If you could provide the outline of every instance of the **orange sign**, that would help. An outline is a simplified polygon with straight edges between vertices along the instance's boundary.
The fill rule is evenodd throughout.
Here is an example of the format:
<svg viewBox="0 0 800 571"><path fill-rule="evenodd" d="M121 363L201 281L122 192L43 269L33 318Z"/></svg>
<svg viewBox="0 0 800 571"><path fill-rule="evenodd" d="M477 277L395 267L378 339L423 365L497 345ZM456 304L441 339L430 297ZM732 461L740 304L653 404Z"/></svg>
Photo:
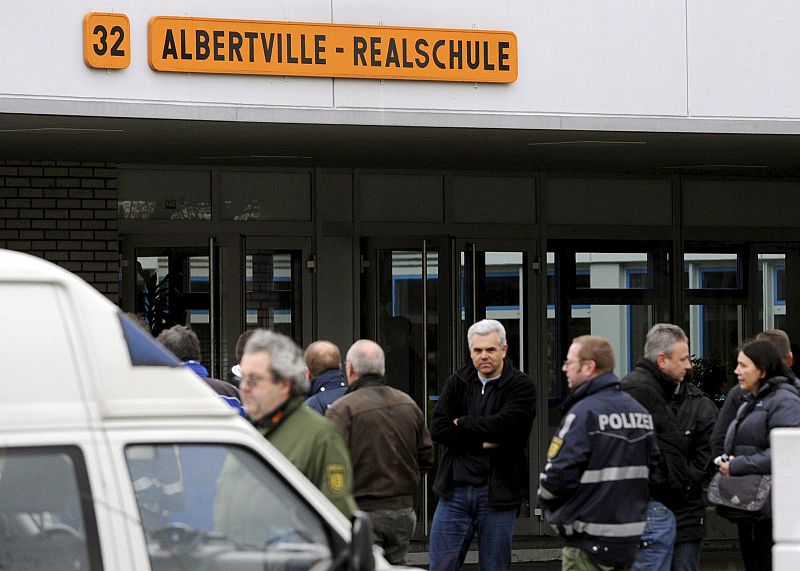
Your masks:
<svg viewBox="0 0 800 571"><path fill-rule="evenodd" d="M87 65L93 68L122 69L127 68L130 62L130 23L128 17L123 14L91 12L84 17L84 59Z"/></svg>
<svg viewBox="0 0 800 571"><path fill-rule="evenodd" d="M506 83L514 82L518 76L517 41L515 33L504 31L463 30L258 21L157 16L150 19L148 35L149 64L155 71L176 72L390 79Z"/></svg>

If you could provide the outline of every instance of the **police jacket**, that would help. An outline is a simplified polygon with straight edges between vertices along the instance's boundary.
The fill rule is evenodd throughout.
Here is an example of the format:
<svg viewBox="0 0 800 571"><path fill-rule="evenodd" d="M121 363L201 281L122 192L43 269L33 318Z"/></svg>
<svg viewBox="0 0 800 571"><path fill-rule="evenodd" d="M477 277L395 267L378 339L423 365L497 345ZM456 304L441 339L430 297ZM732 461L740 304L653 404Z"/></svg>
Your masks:
<svg viewBox="0 0 800 571"><path fill-rule="evenodd" d="M633 397L648 410L653 417L659 448L661 452L658 465L650 474L650 494L651 498L664 504L673 511L682 504L690 481L688 469L686 443L678 426L676 416L669 406L677 385L676 381L660 371L656 363L643 358L630 373L621 380L621 388Z"/></svg>
<svg viewBox="0 0 800 571"><path fill-rule="evenodd" d="M737 417L728 430L725 441L725 451L735 457L729 465L730 474L734 476L750 474L771 474L771 454L769 434L772 429L779 427L800 427L800 397L797 389L788 378L780 376L762 382L756 395L746 393L745 402L737 413Z"/></svg>
<svg viewBox="0 0 800 571"><path fill-rule="evenodd" d="M354 476L353 494L360 509L368 511L379 510L390 510L413 507L416 489L422 475L432 467L434 453L433 444L424 420L423 413L411 397L402 391L386 386L384 377L365 375L349 386L345 395L339 399L327 410L326 417L340 429L350 453Z"/></svg>
<svg viewBox="0 0 800 571"><path fill-rule="evenodd" d="M691 382L683 382L679 392L672 396L671 408L677 417L679 427L686 442L688 466L690 480L685 500L675 510L677 525L676 543L701 540L703 536L703 525L705 510L703 486L713 473L711 446L711 434L718 412L717 407L710 398Z"/></svg>
<svg viewBox="0 0 800 571"><path fill-rule="evenodd" d="M597 564L613 566L629 565L635 557L646 522L649 469L657 463L658 446L652 417L643 406L619 389L620 383L616 376L610 373L599 376L578 387L565 404L570 407L550 445L545 471L540 475L539 499L547 520L569 545L583 549Z"/></svg>
<svg viewBox="0 0 800 571"><path fill-rule="evenodd" d="M510 358L505 358L500 378L495 381L493 405L490 413L482 416L467 415L468 406L475 393L483 389L476 368L470 364L457 371L447 379L433 414L431 433L433 440L441 445L439 464L433 487L435 493L442 497L450 497L453 484L453 464L456 457L463 454L487 454L489 458L488 505L493 508L508 509L518 507L521 501L527 497L529 488L528 442L535 413L536 386L532 378L514 367ZM484 450L483 442L497 443L496 449Z"/></svg>
<svg viewBox="0 0 800 571"><path fill-rule="evenodd" d="M352 495L353 476L349 453L338 430L332 423L304 405L302 396L294 396L271 414L254 423L254 427L307 477L349 519L357 507Z"/></svg>
<svg viewBox="0 0 800 571"><path fill-rule="evenodd" d="M310 396L305 400L305 405L323 415L324 415L329 407L339 398L344 395L347 389L347 383L341 370L339 369L328 369L311 379L311 385Z"/></svg>

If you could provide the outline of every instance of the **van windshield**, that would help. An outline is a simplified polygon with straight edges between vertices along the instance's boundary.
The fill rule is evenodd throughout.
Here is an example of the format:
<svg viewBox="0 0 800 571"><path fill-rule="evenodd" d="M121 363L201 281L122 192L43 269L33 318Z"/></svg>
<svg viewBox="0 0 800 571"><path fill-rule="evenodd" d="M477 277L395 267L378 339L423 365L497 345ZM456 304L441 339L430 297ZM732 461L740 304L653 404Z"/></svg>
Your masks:
<svg viewBox="0 0 800 571"><path fill-rule="evenodd" d="M172 367L181 366L180 361L155 340L148 332L144 330L132 319L120 311L118 315L129 354L133 366L165 366Z"/></svg>

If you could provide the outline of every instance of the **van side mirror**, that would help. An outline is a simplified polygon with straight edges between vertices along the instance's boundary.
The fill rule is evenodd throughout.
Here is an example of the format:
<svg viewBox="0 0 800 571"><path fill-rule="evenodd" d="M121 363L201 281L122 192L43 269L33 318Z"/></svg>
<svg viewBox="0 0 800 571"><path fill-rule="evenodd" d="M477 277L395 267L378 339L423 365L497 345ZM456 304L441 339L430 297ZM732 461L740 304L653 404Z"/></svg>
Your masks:
<svg viewBox="0 0 800 571"><path fill-rule="evenodd" d="M356 511L353 515L350 555L348 567L348 571L374 571L375 563L373 554L372 541L370 526L367 514L362 511Z"/></svg>

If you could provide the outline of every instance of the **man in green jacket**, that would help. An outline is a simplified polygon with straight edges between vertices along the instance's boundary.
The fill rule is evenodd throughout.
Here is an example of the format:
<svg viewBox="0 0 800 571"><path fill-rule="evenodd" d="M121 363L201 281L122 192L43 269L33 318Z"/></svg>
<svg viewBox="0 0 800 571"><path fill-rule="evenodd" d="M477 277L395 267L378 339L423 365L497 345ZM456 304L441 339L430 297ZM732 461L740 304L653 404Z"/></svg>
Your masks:
<svg viewBox="0 0 800 571"><path fill-rule="evenodd" d="M254 426L342 511L349 519L357 508L352 492L353 477L349 453L337 428L329 421L303 404L309 388L302 351L293 341L284 335L264 330L257 330L248 340L240 363L242 376L240 392L245 409Z"/></svg>

